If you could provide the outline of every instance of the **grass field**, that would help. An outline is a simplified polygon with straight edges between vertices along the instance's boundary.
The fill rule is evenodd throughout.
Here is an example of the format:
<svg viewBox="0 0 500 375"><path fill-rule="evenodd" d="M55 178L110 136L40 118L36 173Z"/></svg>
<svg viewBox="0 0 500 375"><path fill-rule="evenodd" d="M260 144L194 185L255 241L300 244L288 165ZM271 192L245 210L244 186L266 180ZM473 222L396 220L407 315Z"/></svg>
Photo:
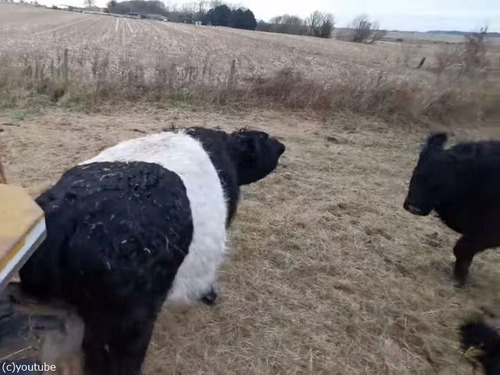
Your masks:
<svg viewBox="0 0 500 375"><path fill-rule="evenodd" d="M451 117L474 120L482 116L485 93L491 90L488 86L491 70L500 69L500 46L492 45L488 54L489 68L461 74L459 61L452 60L448 68L436 75L439 60L435 55L453 47L437 43L405 43L383 42L371 46L332 40L213 27L197 27L189 25L51 10L11 4L0 4L0 36L4 42L0 47L0 105L13 107L28 103L30 107L42 94L53 102L94 108L103 102L188 100L199 103L220 104L235 103L243 107L254 104L275 108L281 107L328 112L341 110L408 121L444 121ZM426 61L423 69L416 69L424 56Z"/></svg>
<svg viewBox="0 0 500 375"><path fill-rule="evenodd" d="M42 57L55 57L56 52L68 47L71 58L77 60L89 55L109 53L110 64L118 66L120 58L125 55L128 63L142 63L146 67L154 67L156 63L155 58L162 58L172 63L197 65L206 64L212 69L214 75L228 70L232 59L237 59L239 71L246 76L253 74L290 66L318 77L330 78L344 75L352 71L353 66L359 65L373 69L380 65L398 65L399 52L392 44L382 45L370 49L365 46L342 42L333 43L328 40L305 38L296 36L254 32L215 27L194 27L190 25L104 16L63 11L57 11L10 4L0 4L0 36L9 42L0 47L4 51L10 54L28 55L32 52L37 52ZM432 46L425 46L423 54L428 54ZM414 55L415 65L418 64L419 56ZM366 57L366 51L371 51L369 60Z"/></svg>
<svg viewBox="0 0 500 375"><path fill-rule="evenodd" d="M500 137L500 127L495 117L487 124L473 123L449 125L386 121L376 114L340 110L329 113L248 105L201 107L190 102L139 103L104 104L90 113L65 105L10 106L0 111L0 152L4 158L8 182L25 185L34 197L56 181L66 169L119 141L168 128L198 125L233 130L244 126L269 132L288 146L278 171L265 180L244 189L239 212L230 233L230 257L221 272L221 301L215 308L164 309L158 322L145 366L146 374L399 374L471 374L471 369L459 352L456 330L463 318L476 309L500 314L499 253L492 250L477 256L471 269L470 285L463 290L455 289L451 280L452 248L457 236L432 217L416 218L403 210L402 204L421 141L430 129L451 129L455 139ZM436 43L424 44L409 55L410 63L404 64L405 47L393 42L367 46L336 41L164 23L61 12L0 4L0 48L9 58L40 55L45 63L68 47L70 56L81 56L82 66L76 61L72 67L92 76L91 54L109 52L110 67L122 58L131 66L152 66L160 51L183 66L186 61L207 64L209 80L225 80L232 58L237 59L239 80L291 66L318 81L331 82L344 81L383 72L393 80L403 80L430 85L437 79L433 71L413 69L423 55L432 56Z"/></svg>

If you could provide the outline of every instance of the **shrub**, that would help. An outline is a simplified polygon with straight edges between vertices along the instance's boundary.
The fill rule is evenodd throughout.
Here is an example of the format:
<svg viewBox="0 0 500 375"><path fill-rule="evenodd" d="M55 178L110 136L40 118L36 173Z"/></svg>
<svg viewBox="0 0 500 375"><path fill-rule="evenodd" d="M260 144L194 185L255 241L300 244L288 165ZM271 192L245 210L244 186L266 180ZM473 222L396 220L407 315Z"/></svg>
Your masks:
<svg viewBox="0 0 500 375"><path fill-rule="evenodd" d="M377 21L369 21L366 15L362 15L355 18L350 25L350 29L345 35L341 36L351 42L373 44L373 43L382 39L386 34L386 30L380 30Z"/></svg>

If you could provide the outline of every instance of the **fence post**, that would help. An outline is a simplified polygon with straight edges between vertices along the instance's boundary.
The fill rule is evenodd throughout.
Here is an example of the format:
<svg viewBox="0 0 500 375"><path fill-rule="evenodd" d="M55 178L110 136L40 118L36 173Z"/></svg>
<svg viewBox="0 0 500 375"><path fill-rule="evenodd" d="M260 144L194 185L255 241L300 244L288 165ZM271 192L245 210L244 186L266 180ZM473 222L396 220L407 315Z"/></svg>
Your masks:
<svg viewBox="0 0 500 375"><path fill-rule="evenodd" d="M63 78L65 82L66 84L68 80L69 64L69 51L67 47L64 51L63 64Z"/></svg>
<svg viewBox="0 0 500 375"><path fill-rule="evenodd" d="M420 62L417 68L418 69L420 69L424 64L426 60L426 57L423 57Z"/></svg>
<svg viewBox="0 0 500 375"><path fill-rule="evenodd" d="M236 73L236 59L233 59L231 63L231 65L227 83L228 88L231 89L233 88L234 84L235 77Z"/></svg>

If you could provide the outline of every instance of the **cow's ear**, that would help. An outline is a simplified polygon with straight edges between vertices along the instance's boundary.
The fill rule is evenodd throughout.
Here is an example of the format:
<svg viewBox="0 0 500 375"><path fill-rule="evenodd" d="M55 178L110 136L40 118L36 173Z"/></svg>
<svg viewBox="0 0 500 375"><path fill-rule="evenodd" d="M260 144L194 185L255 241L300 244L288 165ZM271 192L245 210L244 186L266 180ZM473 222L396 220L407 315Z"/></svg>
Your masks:
<svg viewBox="0 0 500 375"><path fill-rule="evenodd" d="M422 150L423 153L426 153L438 151L442 151L446 142L447 142L448 137L447 133L443 132L439 132L441 133L434 133L429 136Z"/></svg>
<svg viewBox="0 0 500 375"><path fill-rule="evenodd" d="M256 159L258 148L257 142L255 138L247 135L244 129L240 129L240 130L232 133L233 145L233 150L235 150L239 160L240 164L246 167L253 167L256 161Z"/></svg>
<svg viewBox="0 0 500 375"><path fill-rule="evenodd" d="M427 140L427 146L429 149L442 150L444 146L447 141L448 137L447 133L443 132L439 132L441 133L435 133L430 135Z"/></svg>

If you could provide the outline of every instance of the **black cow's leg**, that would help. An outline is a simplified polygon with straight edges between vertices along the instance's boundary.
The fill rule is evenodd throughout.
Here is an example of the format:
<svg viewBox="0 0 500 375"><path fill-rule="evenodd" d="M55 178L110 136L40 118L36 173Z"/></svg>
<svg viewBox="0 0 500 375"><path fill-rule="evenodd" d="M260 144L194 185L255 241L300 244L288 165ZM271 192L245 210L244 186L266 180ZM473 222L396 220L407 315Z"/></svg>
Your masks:
<svg viewBox="0 0 500 375"><path fill-rule="evenodd" d="M102 369L101 373L104 373L110 360L108 351L106 351L106 347L108 339L107 332L100 329L101 327L87 320L85 323L85 329L82 347L84 355L85 373L89 375L100 374L99 369Z"/></svg>
<svg viewBox="0 0 500 375"><path fill-rule="evenodd" d="M463 287L466 282L470 266L475 255L480 252L486 249L488 245L482 241L479 241L467 236L462 236L457 242L454 248L454 254L456 259L454 270L454 277L458 284L457 287Z"/></svg>
<svg viewBox="0 0 500 375"><path fill-rule="evenodd" d="M85 321L85 332L83 346L85 361L85 374L92 375L139 375L150 341L154 325L155 318L150 314L146 315L131 311L120 316L98 316L93 313L91 319Z"/></svg>

